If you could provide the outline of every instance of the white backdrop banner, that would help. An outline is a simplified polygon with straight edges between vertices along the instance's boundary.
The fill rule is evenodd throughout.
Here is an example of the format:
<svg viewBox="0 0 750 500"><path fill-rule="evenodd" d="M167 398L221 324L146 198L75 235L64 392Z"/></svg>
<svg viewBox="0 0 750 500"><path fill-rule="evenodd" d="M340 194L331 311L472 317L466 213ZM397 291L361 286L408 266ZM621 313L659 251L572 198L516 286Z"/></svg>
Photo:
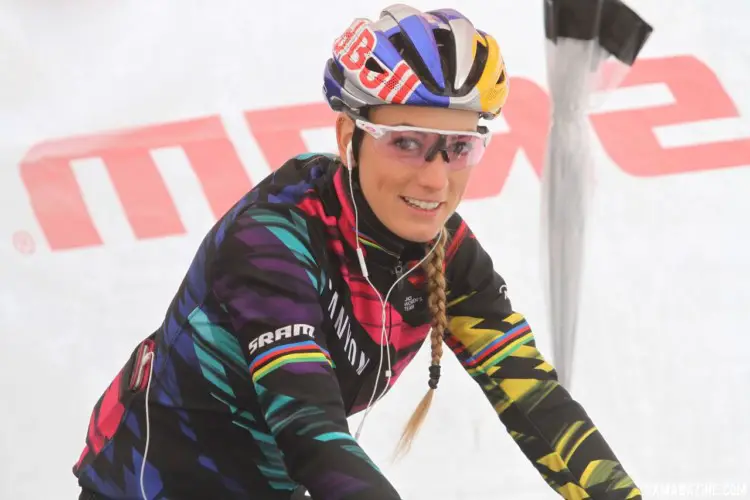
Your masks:
<svg viewBox="0 0 750 500"><path fill-rule="evenodd" d="M365 4L343 0L308 2L73 0L67 2L6 0L0 4L0 323L0 464L0 499L78 498L71 469L83 448L91 408L136 344L158 325L204 233L229 205L291 155L334 149L333 115L322 99L322 72L334 38L357 16L375 17L388 2ZM648 498L673 495L750 497L750 389L750 235L750 92L750 3L745 0L635 0L628 3L657 29L623 84L589 120L596 147L596 193L590 209L572 390ZM553 363L540 270L540 181L549 123L549 93L546 87L542 2L462 0L459 9L500 40L512 79L510 99L502 118L493 123L494 138L460 208L509 284L513 305L527 316L537 332L539 348ZM447 359L441 389L411 455L394 465L388 460L405 421L423 393L424 351L370 416L361 442L406 499L556 499L510 438L479 390L455 360ZM411 3L423 10L445 6L418 0Z"/></svg>

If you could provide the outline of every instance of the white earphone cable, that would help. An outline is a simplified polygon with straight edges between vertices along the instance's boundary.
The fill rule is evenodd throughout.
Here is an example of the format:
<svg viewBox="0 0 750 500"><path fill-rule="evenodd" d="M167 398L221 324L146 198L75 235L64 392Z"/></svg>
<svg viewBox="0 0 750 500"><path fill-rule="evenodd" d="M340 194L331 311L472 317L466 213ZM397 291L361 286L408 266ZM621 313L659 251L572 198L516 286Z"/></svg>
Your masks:
<svg viewBox="0 0 750 500"><path fill-rule="evenodd" d="M400 281L423 264L435 250L440 243L440 237L430 250L417 264L397 278L388 291L384 300L371 281L359 240L359 221L357 205L354 196L352 177L353 160L352 145L351 140L347 147L347 161L349 190L355 217L355 234L356 250L363 276L378 298L381 304L381 330L379 363L375 381L373 387L373 391L362 419L355 434L355 439L359 440L365 421L373 407L387 392L389 386L387 382L379 396L375 399L382 369L383 361L383 350L385 348L388 365L386 376L389 380L392 375L392 367L390 349L388 349L390 342L390 336L386 329L386 305L391 293Z"/></svg>
<svg viewBox="0 0 750 500"><path fill-rule="evenodd" d="M144 477L150 442L150 426L149 403L150 390L153 377L153 373L155 350L144 355L142 364L150 361L149 370L149 376L145 393L145 398L144 402L145 408L145 417L146 435L144 452L140 472L140 486L143 500L148 500L145 490Z"/></svg>

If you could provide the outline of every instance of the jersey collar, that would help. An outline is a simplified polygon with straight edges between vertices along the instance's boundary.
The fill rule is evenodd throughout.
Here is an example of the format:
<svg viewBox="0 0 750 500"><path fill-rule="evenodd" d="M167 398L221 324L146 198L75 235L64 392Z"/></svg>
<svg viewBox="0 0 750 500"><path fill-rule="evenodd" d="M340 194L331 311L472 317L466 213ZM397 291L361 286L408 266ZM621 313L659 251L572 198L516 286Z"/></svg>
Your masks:
<svg viewBox="0 0 750 500"><path fill-rule="evenodd" d="M390 266L400 261L405 262L423 257L425 252L424 245L406 240L391 232L377 217L364 197L359 182L358 169L354 169L352 173L353 197L356 204L359 217L359 243L364 253L367 262L374 262ZM335 192L341 207L341 215L339 219L339 228L344 234L344 238L352 249L356 251L355 236L355 218L349 186L349 179L350 171L341 163L336 161L337 167L333 176L333 181Z"/></svg>

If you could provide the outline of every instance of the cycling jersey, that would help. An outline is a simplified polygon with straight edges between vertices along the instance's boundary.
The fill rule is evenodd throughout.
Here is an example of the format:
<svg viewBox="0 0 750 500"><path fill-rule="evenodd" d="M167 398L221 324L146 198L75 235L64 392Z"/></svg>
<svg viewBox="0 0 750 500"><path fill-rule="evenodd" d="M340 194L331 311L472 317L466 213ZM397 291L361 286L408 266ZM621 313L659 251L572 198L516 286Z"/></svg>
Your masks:
<svg viewBox="0 0 750 500"><path fill-rule="evenodd" d="M333 156L314 154L292 158L243 197L211 229L200 246L160 326L138 346L94 407L83 453L73 469L82 487L110 498L141 498L140 478L148 423L150 438L143 482L148 498L288 500L301 484L317 500L389 500L401 497L349 432L347 417L367 407L372 397L392 386L427 338L431 317L427 305L424 271L416 269L394 287L386 305L386 342L382 340L381 302L364 278L356 253L354 216L347 169ZM552 488L565 498L626 499L641 498L640 493L583 409L557 381L555 370L536 349L533 334L524 316L512 309L503 278L493 270L492 260L457 213L446 224L450 234L445 263L449 325L444 342L483 391L520 449ZM383 298L397 278L424 257L427 245L406 242L388 231L370 210L354 177L354 195L359 213L360 238L371 281ZM385 377L386 361L390 353L392 377Z"/></svg>

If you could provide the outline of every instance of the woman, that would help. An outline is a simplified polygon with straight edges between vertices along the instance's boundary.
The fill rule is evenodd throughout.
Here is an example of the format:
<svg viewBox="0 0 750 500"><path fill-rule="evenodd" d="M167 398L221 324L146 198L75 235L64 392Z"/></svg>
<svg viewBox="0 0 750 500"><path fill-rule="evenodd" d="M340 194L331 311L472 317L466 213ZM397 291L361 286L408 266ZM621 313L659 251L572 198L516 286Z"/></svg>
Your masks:
<svg viewBox="0 0 750 500"><path fill-rule="evenodd" d="M504 280L494 272L492 261L455 210L490 137L478 120L497 117L508 94L508 79L497 43L453 9L422 13L402 4L387 8L376 23L357 19L334 44L334 56L325 67L325 95L333 109L341 112L336 124L339 157L315 154L294 157L241 199L206 235L160 327L139 345L93 410L85 448L74 469L85 498L252 499L289 499L303 487L314 499L384 500L401 498L349 433L346 417L368 408L388 391L427 338L433 346L427 393L405 430L400 450L407 450L438 384L444 342L478 383L521 449L552 488L565 498L640 499L640 493L583 410L557 382L555 370L540 356L525 318L511 308Z"/></svg>

